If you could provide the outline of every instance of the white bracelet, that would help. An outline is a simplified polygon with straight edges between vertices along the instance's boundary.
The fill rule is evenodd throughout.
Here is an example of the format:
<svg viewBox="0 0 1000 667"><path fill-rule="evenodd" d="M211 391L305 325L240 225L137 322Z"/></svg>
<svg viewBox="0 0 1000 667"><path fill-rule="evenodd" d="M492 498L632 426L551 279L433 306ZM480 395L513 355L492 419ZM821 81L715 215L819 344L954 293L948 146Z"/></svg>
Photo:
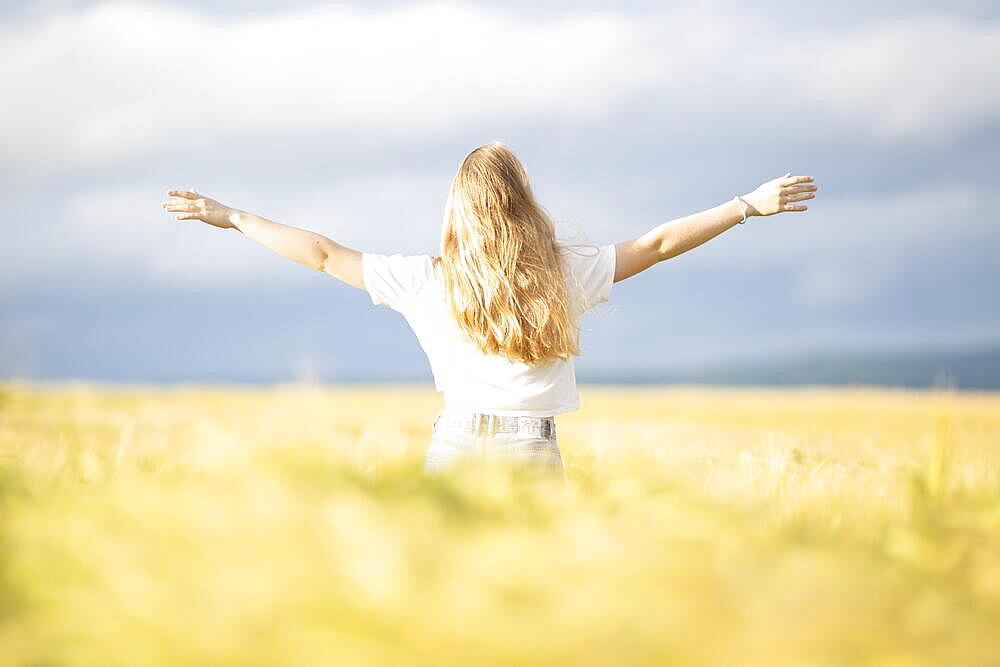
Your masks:
<svg viewBox="0 0 1000 667"><path fill-rule="evenodd" d="M740 220L738 224L743 224L747 219L747 215L748 207L739 196L735 196L734 198L739 206L743 216L743 220Z"/></svg>

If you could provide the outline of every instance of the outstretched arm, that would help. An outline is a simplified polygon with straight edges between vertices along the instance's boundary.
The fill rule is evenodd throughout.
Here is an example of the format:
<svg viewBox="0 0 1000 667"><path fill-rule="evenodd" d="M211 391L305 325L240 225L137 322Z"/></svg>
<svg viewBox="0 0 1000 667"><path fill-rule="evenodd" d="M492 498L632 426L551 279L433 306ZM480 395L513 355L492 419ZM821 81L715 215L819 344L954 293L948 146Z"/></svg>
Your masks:
<svg viewBox="0 0 1000 667"><path fill-rule="evenodd" d="M179 198L163 202L162 206L166 211L178 213L176 220L199 220L223 229L236 229L249 238L287 258L331 275L352 286L365 290L361 262L361 253L341 245L322 235L306 230L281 224L250 213L229 207L192 190L169 190L168 195Z"/></svg>
<svg viewBox="0 0 1000 667"><path fill-rule="evenodd" d="M676 256L695 248L739 223L743 218L742 207L733 199L725 203L704 211L664 223L636 238L616 244L616 266L614 282L619 282L637 274L659 262ZM768 181L749 194L740 197L747 207L747 216L767 216L786 211L806 211L808 206L791 203L813 198L817 189L811 176L793 176L789 173L782 177Z"/></svg>

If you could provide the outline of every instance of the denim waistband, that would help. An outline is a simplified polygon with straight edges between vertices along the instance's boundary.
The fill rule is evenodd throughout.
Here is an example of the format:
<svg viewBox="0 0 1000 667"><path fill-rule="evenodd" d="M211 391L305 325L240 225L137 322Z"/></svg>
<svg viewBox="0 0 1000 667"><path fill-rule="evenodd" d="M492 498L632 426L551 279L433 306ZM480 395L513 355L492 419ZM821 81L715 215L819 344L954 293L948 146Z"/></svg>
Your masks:
<svg viewBox="0 0 1000 667"><path fill-rule="evenodd" d="M555 423L553 417L537 417L517 415L497 415L445 408L438 416L434 423L434 431L445 430L473 434L513 433L545 438L555 437Z"/></svg>

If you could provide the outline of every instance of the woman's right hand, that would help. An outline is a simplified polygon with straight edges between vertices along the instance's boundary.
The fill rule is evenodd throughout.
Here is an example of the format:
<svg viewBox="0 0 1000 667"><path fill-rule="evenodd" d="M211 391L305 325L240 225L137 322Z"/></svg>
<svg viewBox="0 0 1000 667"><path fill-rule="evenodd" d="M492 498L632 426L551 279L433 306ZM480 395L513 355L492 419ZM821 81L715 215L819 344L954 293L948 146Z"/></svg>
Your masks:
<svg viewBox="0 0 1000 667"><path fill-rule="evenodd" d="M200 194L193 188L189 190L168 190L166 194L179 198L162 202L162 206L166 211L177 213L176 220L199 220L211 225L221 228L234 228L235 210L215 200Z"/></svg>
<svg viewBox="0 0 1000 667"><path fill-rule="evenodd" d="M811 184L814 180L812 176L792 176L790 171L785 176L774 179L763 184L750 193L741 197L749 206L748 215L767 216L786 211L807 211L807 205L793 203L814 198L817 187Z"/></svg>

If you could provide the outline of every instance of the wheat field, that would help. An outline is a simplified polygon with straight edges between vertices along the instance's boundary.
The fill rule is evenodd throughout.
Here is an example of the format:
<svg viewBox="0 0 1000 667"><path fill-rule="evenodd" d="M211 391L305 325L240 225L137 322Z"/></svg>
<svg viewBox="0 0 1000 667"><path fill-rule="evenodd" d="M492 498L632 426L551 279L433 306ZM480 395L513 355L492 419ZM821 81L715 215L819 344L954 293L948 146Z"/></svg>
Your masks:
<svg viewBox="0 0 1000 667"><path fill-rule="evenodd" d="M420 467L440 398L425 387L195 387L0 384L0 666L295 665L1000 665L1000 394L840 389L583 388L582 410L556 420L566 480L528 478L503 467L467 469L429 478Z"/></svg>

